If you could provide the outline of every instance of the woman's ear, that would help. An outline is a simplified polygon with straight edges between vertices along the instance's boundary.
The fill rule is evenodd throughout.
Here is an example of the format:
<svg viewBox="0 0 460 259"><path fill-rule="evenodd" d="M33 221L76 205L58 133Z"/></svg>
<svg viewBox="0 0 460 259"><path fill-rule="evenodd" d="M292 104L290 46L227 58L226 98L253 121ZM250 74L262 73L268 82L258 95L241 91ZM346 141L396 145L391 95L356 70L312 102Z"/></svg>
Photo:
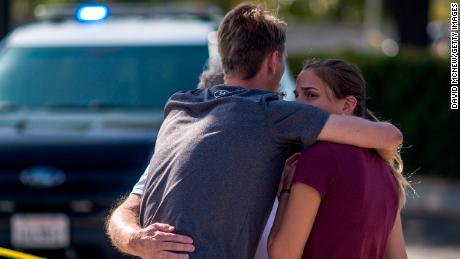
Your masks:
<svg viewBox="0 0 460 259"><path fill-rule="evenodd" d="M355 109L357 105L357 101L356 97L352 96L347 96L346 98L345 96L345 101L343 104L342 110L343 114L349 115L353 115Z"/></svg>

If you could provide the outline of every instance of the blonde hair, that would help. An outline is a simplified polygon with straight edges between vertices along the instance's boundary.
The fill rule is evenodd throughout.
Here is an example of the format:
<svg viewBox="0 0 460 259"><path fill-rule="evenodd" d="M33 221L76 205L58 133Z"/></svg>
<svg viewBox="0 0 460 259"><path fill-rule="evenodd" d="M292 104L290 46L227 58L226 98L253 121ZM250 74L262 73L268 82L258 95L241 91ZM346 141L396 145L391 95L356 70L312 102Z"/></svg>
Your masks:
<svg viewBox="0 0 460 259"><path fill-rule="evenodd" d="M208 68L202 72L199 78L200 82L199 80L198 88L202 89L211 87L215 85L223 84L224 82L224 76L222 68L220 62L214 61L210 59L208 62Z"/></svg>
<svg viewBox="0 0 460 259"><path fill-rule="evenodd" d="M396 180L398 186L399 194L399 206L400 208L404 207L404 206L406 202L406 193L407 189L412 189L413 191L413 188L403 174L404 167L402 158L400 154L400 150L398 148L397 152L394 157L393 160L388 162L389 165L393 175ZM379 120L370 110L366 109L365 116L368 119L374 121L379 121Z"/></svg>

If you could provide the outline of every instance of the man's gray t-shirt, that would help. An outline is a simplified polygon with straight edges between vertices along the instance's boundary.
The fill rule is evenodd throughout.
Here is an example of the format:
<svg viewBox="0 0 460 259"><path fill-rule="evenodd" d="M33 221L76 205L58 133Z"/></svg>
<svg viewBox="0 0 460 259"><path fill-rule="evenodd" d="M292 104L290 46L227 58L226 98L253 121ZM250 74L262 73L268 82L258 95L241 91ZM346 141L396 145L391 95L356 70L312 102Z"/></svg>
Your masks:
<svg viewBox="0 0 460 259"><path fill-rule="evenodd" d="M301 144L308 146L315 142L328 117L327 113L315 107L298 103L279 100L274 92L221 85L209 88L176 93L170 98L165 108L165 119L159 132L154 153L149 166L149 173L142 198L140 218L143 227L155 222L167 223L176 227L176 232L193 238L196 251L190 254L190 258L211 259L238 259L253 258L263 229L273 204L283 167L292 147Z"/></svg>

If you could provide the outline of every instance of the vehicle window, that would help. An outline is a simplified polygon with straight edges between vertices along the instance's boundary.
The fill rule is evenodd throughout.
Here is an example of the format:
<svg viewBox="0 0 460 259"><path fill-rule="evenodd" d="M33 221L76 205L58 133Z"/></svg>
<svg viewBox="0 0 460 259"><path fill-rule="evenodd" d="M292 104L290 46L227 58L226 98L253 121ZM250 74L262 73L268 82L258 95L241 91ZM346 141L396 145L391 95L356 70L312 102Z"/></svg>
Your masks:
<svg viewBox="0 0 460 259"><path fill-rule="evenodd" d="M195 88L198 82L198 77L202 70L208 57L207 46L182 46L146 46L118 47L69 47L47 48L13 48L5 50L0 58L0 103L5 103L17 106L38 107L49 106L87 107L95 104L133 108L145 108L162 109L166 101L172 93L181 90L189 90Z"/></svg>

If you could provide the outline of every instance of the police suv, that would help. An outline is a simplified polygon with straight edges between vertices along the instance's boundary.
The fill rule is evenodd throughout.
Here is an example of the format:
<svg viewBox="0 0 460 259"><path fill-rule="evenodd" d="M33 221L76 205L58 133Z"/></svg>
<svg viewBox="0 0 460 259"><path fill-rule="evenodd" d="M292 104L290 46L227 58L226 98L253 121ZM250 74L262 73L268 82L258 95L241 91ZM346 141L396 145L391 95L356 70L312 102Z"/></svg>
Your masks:
<svg viewBox="0 0 460 259"><path fill-rule="evenodd" d="M195 7L182 8L135 6L110 6L93 4L75 7L41 7L37 9L38 22L19 27L0 43L0 246L28 252L49 258L115 258L119 255L110 245L104 231L104 219L114 201L122 195L128 193L145 168L153 151L157 132L162 122L164 104L173 92L194 88L208 59L216 57L215 32L219 21L214 9ZM290 94L295 86L287 71L282 82L282 88Z"/></svg>

